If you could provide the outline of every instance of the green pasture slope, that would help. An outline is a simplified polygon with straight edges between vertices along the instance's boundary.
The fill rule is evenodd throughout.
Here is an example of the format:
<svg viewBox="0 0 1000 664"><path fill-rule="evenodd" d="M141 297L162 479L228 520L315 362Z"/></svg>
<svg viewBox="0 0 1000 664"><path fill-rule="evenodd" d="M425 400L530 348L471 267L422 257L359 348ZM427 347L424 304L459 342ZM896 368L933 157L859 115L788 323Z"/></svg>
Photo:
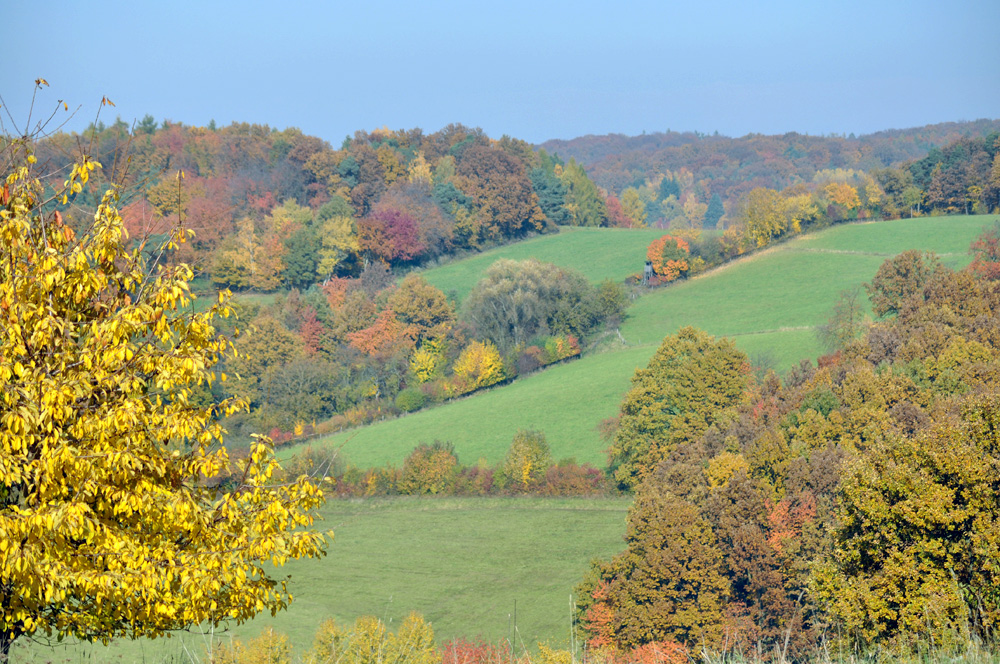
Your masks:
<svg viewBox="0 0 1000 664"><path fill-rule="evenodd" d="M521 260L531 258L578 270L593 284L608 278L620 282L633 274L641 274L646 259L645 252L648 244L665 233L662 229L643 229L639 230L561 227L559 234L547 235L493 249L474 256L420 272L429 282L447 294L455 296L458 302L463 301L475 284L495 261L502 259Z"/></svg>
<svg viewBox="0 0 1000 664"><path fill-rule="evenodd" d="M227 633L242 639L253 638L268 626L287 634L301 656L310 646L317 626L329 617L346 626L362 615L374 615L388 622L392 630L412 611L420 612L433 626L439 643L461 635L495 642L512 636L514 606L517 610L517 646L534 652L539 641L565 649L569 639L570 593L593 557L608 557L621 550L628 499L449 499L334 501L324 506L322 527L335 530L335 538L325 559L289 562L279 573L291 575L292 605L274 618L266 614ZM118 641L109 647L82 645L52 649L37 647L14 656L13 662L192 662L205 661L205 636L190 634L167 640Z"/></svg>
<svg viewBox="0 0 1000 664"><path fill-rule="evenodd" d="M336 448L350 463L364 467L389 463L399 464L418 443L439 440L453 442L461 462L471 464L482 458L491 464L501 459L516 429L533 427L545 433L556 459L571 457L597 465L603 464L606 445L597 431L601 420L614 415L635 369L644 365L664 337L689 324L719 336L729 336L754 360L784 371L804 358L814 360L822 351L816 339L815 327L823 323L840 292L868 282L884 260L910 247L938 252L945 264L958 269L968 263L968 244L994 216L956 216L845 225L800 237L682 283L646 293L636 300L620 330L624 345L616 339L597 353L519 380L514 383L435 408L315 441L314 446ZM645 230L639 243L625 231L582 230L531 240L550 242L544 256L562 255L568 267L583 268L590 260L583 251L562 251L554 248L560 241L606 243L605 253L628 266L620 271L630 275L632 265L643 261L645 242L652 235ZM473 281L483 256L423 273L430 282L441 283L437 270L446 271L447 279L465 269L463 280ZM620 237L636 244L626 255L613 248ZM610 263L606 263L589 278L600 279L612 274Z"/></svg>

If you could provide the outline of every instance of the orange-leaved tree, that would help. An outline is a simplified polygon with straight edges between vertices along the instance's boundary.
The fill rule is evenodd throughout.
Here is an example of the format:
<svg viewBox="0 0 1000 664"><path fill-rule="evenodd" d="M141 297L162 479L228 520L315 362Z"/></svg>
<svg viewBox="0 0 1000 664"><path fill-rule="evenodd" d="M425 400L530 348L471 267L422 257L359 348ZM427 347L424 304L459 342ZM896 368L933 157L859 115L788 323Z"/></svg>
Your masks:
<svg viewBox="0 0 1000 664"><path fill-rule="evenodd" d="M194 394L199 387L223 378L217 364L232 351L231 341L217 333L213 319L232 313L225 294L203 313L192 310L189 284L193 272L187 265L166 266L150 259L145 247L129 252L115 187L103 194L89 227L76 232L63 222L57 207L82 190L99 164L84 158L55 191L37 174L28 140L7 140L0 155L5 175L0 187L0 550L0 662L6 662L11 644L21 638L70 636L105 642L114 637L155 637L192 624L242 622L264 610L277 611L291 600L284 583L271 578L271 568L289 559L323 554L325 536L312 529L314 510L323 500L322 489L305 476L281 485L271 478L278 468L267 439L257 439L245 461L231 460L222 444L220 417L243 407L242 400L230 399L206 406ZM169 241L173 245L185 241L186 232L175 228Z"/></svg>
<svg viewBox="0 0 1000 664"><path fill-rule="evenodd" d="M666 281L672 281L686 274L690 267L689 261L690 249L688 242L682 238L669 235L665 235L651 242L647 249L647 258L652 264L655 273Z"/></svg>

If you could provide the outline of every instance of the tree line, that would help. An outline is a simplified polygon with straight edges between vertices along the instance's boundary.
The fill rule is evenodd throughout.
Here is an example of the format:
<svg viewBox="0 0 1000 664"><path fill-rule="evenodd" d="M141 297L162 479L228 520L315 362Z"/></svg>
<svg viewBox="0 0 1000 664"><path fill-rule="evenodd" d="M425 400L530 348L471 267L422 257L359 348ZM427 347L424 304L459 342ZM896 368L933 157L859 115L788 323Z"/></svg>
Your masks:
<svg viewBox="0 0 1000 664"><path fill-rule="evenodd" d="M397 282L384 264L370 263L357 278L339 277L304 292L292 290L264 308L248 303L236 306L240 317L227 324L227 331L241 334L234 344L240 355L226 361L237 380L204 388L201 398L209 402L239 393L250 401L250 412L229 417L227 426L237 438L264 429L277 443L306 435L327 433L431 405L514 379L551 364L579 356L583 348L604 326L621 318L629 301L622 285L607 281L592 287L580 273L542 262L501 260L489 268L461 306L415 273Z"/></svg>
<svg viewBox="0 0 1000 664"><path fill-rule="evenodd" d="M161 258L191 264L218 287L263 291L307 287L337 277L357 277L367 263L381 262L393 268L423 264L457 252L474 251L556 229L559 224L601 226L628 223L621 215L609 217L603 196L579 165L536 151L523 141L505 136L495 141L479 130L454 124L429 135L419 129L360 131L345 139L339 149L296 129L279 130L243 123L219 128L190 127L148 117L133 128L122 122L93 126L82 134L56 134L41 141L35 151L45 171L56 173L70 165L84 144L92 160L109 165L119 163L124 189L122 215L133 242L154 244L178 224L196 231L192 239ZM96 202L91 191L82 191L61 210L69 226L82 225ZM99 172L94 176L99 187L108 183Z"/></svg>

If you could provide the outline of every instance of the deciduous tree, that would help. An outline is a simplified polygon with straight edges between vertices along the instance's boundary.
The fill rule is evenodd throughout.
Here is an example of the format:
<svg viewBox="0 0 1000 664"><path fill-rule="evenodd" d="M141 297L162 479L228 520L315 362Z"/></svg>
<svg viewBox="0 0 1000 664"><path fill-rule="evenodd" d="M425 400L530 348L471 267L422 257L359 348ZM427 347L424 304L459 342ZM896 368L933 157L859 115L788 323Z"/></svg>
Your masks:
<svg viewBox="0 0 1000 664"><path fill-rule="evenodd" d="M458 166L458 186L472 201L481 225L482 239L492 241L520 236L531 230L542 230L545 218L522 164L513 157L498 148L476 145L467 149Z"/></svg>
<svg viewBox="0 0 1000 664"><path fill-rule="evenodd" d="M1000 280L1000 223L994 223L993 227L985 230L970 244L970 252L973 256L973 260L969 267L973 272L981 278L989 280Z"/></svg>
<svg viewBox="0 0 1000 664"><path fill-rule="evenodd" d="M721 642L723 613L729 590L721 554L709 524L700 517L695 506L656 486L648 486L641 491L629 513L626 536L627 550L607 564L608 602L614 614L613 640L619 648L630 648L656 641L673 641L690 645L716 646Z"/></svg>
<svg viewBox="0 0 1000 664"><path fill-rule="evenodd" d="M832 614L840 619L850 635L865 643L890 642L920 633L938 643L971 630L983 637L1000 627L1000 522L1000 486L1000 403L995 396L973 398L967 405L960 425L944 422L916 437L894 437L868 451L860 463L852 467L844 478L838 528L835 533L836 554L832 563L817 570L816 587Z"/></svg>
<svg viewBox="0 0 1000 664"><path fill-rule="evenodd" d="M747 234L757 247L766 246L773 239L781 235L787 228L787 220L784 213L784 207L782 199L777 191L768 188L758 187L749 192L741 202L741 216L745 226Z"/></svg>
<svg viewBox="0 0 1000 664"><path fill-rule="evenodd" d="M880 267L871 282L865 285L875 315L882 317L898 312L906 300L920 292L931 276L939 268L939 260L934 253L911 250L902 253L891 259L886 260Z"/></svg>
<svg viewBox="0 0 1000 664"><path fill-rule="evenodd" d="M224 296L204 313L190 313L189 267L147 266L139 252L128 252L115 189L103 194L88 232L79 237L64 225L30 166L34 160L24 143L14 140L4 150L5 179L0 190L0 336L0 580L0 661L6 660L12 642L31 635L70 636L105 642L114 637L158 636L193 624L241 622L266 609L281 610L290 599L284 584L272 579L271 564L322 553L322 536L307 528L323 492L304 478L279 487L270 480L278 466L266 441L255 442L247 460L235 463L220 445L223 431L216 418L242 407L236 398L208 406L195 406L194 390L216 379L217 363L231 352L231 342L216 332L214 318L231 313ZM98 165L86 159L72 170L60 193L68 196L80 192ZM233 477L229 491L218 486L217 477ZM178 231L171 242L185 239Z"/></svg>
<svg viewBox="0 0 1000 664"><path fill-rule="evenodd" d="M425 248L419 237L419 231L416 219L407 213L391 208L379 208L357 222L358 243L361 250L387 263L410 260L420 255Z"/></svg>
<svg viewBox="0 0 1000 664"><path fill-rule="evenodd" d="M729 408L738 402L748 381L748 363L746 357L728 340L716 340L700 330L686 326L676 334L666 337L646 368L637 370L621 407L620 425L609 453L611 468L615 479L622 488L633 489L680 443L702 433Z"/></svg>
<svg viewBox="0 0 1000 664"><path fill-rule="evenodd" d="M689 267L689 260L690 250L688 242L677 236L665 235L650 243L647 249L647 258L652 264L655 273L667 281L672 281L687 274Z"/></svg>

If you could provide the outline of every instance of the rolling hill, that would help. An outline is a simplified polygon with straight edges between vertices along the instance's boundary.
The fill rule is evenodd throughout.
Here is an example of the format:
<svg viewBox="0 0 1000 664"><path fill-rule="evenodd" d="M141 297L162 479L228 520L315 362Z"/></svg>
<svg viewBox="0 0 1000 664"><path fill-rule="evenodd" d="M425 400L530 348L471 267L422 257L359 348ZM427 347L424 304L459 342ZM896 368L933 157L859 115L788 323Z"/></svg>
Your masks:
<svg viewBox="0 0 1000 664"><path fill-rule="evenodd" d="M354 465L367 466L401 462L418 443L439 440L453 442L461 462L470 464L482 459L493 464L502 458L514 433L522 427L544 431L556 459L572 457L581 462L603 465L605 444L596 430L603 419L614 415L635 369L644 365L665 336L688 324L717 336L729 336L755 361L783 372L802 359L814 359L823 352L815 335L841 292L869 281L883 260L909 248L937 251L951 268L968 263L967 247L993 216L957 216L844 225L800 237L679 284L645 293L635 301L617 335L613 332L597 352L501 387L420 412L314 441L313 446L336 448ZM422 273L432 284L474 282L477 274L496 258L536 256L543 259L562 256L564 265L584 270L592 280L635 272L632 265L641 264L645 243L657 233L587 229L534 240ZM604 243L607 260L600 263L578 247ZM544 248L532 255L531 246Z"/></svg>

